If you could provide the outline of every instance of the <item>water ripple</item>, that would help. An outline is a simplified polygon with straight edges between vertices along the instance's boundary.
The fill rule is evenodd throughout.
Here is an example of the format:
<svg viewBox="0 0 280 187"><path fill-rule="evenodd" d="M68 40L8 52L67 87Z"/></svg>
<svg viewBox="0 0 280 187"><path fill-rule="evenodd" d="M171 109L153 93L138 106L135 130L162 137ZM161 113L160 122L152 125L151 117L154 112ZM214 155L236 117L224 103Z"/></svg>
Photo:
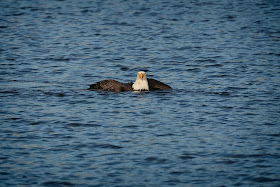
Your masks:
<svg viewBox="0 0 280 187"><path fill-rule="evenodd" d="M120 0L114 1L42 1L38 2L24 0L20 1L1 1L0 6L0 60L0 119L1 125L0 142L1 186L187 186L264 186L279 186L279 115L280 95L279 82L280 78L279 53L279 1L266 2L261 0L251 1L195 1L191 2L151 0L141 2ZM139 70L145 70L148 76L166 83L172 86L173 90L139 93L130 92L116 93L86 91L88 85L103 79L114 79L124 82L133 82Z"/></svg>

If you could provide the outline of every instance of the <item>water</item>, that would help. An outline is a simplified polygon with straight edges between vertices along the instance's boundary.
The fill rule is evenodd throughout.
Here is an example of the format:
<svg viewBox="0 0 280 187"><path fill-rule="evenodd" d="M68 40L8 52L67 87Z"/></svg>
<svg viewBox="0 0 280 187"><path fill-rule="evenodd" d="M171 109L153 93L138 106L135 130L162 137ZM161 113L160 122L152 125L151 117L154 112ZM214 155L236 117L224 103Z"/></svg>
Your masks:
<svg viewBox="0 0 280 187"><path fill-rule="evenodd" d="M0 137L0 178L1 186L174 186L280 186L280 116L280 90L279 86L280 80L280 1L229 1L225 0L205 1L166 1L156 0L134 1L127 0L99 1L26 1L5 0L0 2L0 52L1 56L0 119L1 124ZM88 85L100 80L112 78L124 82L134 81L139 70L146 70L148 76L169 84L173 89L169 91L138 93L113 93L85 91Z"/></svg>

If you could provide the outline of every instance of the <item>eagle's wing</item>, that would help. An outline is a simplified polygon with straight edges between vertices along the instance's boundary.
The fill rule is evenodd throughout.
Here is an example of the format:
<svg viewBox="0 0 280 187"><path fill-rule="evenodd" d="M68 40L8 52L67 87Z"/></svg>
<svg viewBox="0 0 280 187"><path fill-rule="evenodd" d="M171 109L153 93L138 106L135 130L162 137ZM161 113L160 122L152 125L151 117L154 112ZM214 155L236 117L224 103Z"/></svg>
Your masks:
<svg viewBox="0 0 280 187"><path fill-rule="evenodd" d="M147 81L148 79L149 89L150 91L161 90L165 90L170 89L172 88L168 85L159 81L154 79L148 78Z"/></svg>
<svg viewBox="0 0 280 187"><path fill-rule="evenodd" d="M89 88L87 89L89 90L106 91L117 92L130 91L134 90L132 88L132 84L128 83L121 83L115 80L109 79L107 80L105 80L94 83L96 84L91 84Z"/></svg>

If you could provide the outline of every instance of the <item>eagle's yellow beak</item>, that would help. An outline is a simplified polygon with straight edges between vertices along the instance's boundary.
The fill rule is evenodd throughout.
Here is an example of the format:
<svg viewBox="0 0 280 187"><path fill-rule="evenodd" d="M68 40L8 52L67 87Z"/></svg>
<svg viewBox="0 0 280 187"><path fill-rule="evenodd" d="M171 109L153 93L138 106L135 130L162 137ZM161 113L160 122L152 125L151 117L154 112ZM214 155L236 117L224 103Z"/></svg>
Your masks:
<svg viewBox="0 0 280 187"><path fill-rule="evenodd" d="M144 76L141 72L139 75L139 78L143 79Z"/></svg>

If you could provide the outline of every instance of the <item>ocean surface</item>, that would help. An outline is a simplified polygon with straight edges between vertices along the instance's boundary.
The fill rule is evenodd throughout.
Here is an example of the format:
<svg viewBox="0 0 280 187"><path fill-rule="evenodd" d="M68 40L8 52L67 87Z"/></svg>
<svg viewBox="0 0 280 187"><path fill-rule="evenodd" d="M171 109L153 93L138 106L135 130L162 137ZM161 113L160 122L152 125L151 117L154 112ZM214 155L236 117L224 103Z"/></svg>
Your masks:
<svg viewBox="0 0 280 187"><path fill-rule="evenodd" d="M69 186L120 187L209 186L280 186L280 0L250 0L246 1L218 0L144 0L140 1L128 0L49 0L45 1L25 0L0 0L0 186ZM142 70L146 71L148 77L159 80L171 86L173 90L137 93L131 92L116 93L87 91L88 85L104 79L113 79L123 82L135 81L137 72Z"/></svg>

